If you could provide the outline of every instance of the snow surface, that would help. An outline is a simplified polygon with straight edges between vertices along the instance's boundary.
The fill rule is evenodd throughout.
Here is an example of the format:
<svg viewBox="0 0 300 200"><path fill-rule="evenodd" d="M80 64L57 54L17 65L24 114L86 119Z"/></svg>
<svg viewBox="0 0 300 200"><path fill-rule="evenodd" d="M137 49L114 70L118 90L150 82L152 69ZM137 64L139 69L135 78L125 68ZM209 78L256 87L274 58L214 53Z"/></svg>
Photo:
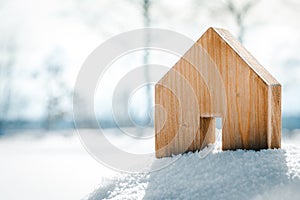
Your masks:
<svg viewBox="0 0 300 200"><path fill-rule="evenodd" d="M171 160L179 159L167 167L155 172L145 174L129 174L116 172L100 164L90 155L84 149L77 135L72 131L49 133L23 133L10 137L0 137L0 199L29 199L33 200L37 199L50 200L62 199L66 200L71 199L145 199L253 199L257 200L268 199L300 199L300 130L287 134L282 140L282 149L276 150L248 151L220 151L220 143L216 143L216 148L205 157L201 159L210 149L196 153L190 153L175 157L155 160L150 167L154 168ZM125 138L114 135L108 139L122 149L128 149L133 153L142 148L148 151L155 145L147 141L139 144ZM117 131L115 130L107 130L107 135ZM86 130L92 132L94 130Z"/></svg>
<svg viewBox="0 0 300 200"><path fill-rule="evenodd" d="M294 141L285 139L282 149L254 151L236 150L238 151L221 151L220 144L216 144L216 148L205 157L201 159L202 152L191 153L185 154L176 161L167 167L155 172L144 174L119 174L113 178L103 179L99 188L87 198L91 200L106 199L231 199L253 199L257 200L264 199L300 199L300 148ZM174 156L173 158L163 158L166 159L175 159L179 157ZM155 166L158 162L153 163Z"/></svg>
<svg viewBox="0 0 300 200"><path fill-rule="evenodd" d="M14 136L0 137L0 200L72 200L81 199L97 188L100 180L105 177L110 177L117 173L101 165L88 154L83 147L79 139L74 133L74 131L59 131L46 133L42 131L30 131L28 132L21 132Z"/></svg>

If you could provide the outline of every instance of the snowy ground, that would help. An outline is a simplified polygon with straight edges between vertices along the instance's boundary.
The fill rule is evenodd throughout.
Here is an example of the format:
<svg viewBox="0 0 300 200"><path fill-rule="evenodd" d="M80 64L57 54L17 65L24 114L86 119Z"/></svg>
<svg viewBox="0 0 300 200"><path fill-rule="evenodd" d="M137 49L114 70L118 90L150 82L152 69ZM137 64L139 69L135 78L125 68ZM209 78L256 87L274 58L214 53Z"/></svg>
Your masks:
<svg viewBox="0 0 300 200"><path fill-rule="evenodd" d="M287 145L282 150L264 150L259 152L249 151L228 151L224 152L216 151L203 159L199 159L197 153L190 153L181 157L180 159L170 166L159 171L150 174L122 175L115 179L111 179L103 182L103 186L90 195L90 199L157 199L258 199L300 199L300 148L295 146Z"/></svg>
<svg viewBox="0 0 300 200"><path fill-rule="evenodd" d="M147 174L132 174L118 173L103 166L97 162L84 150L77 136L73 133L65 133L64 136L56 134L49 134L45 137L25 136L20 135L0 139L0 199L62 199L66 200L73 199L176 199L300 199L300 135L292 137L284 137L282 150L245 151L221 151L218 145L207 157L200 159L198 153L190 153L180 157L176 162L161 170ZM126 141L121 145L126 149ZM152 167L160 163L154 162ZM177 159L175 157L165 159Z"/></svg>
<svg viewBox="0 0 300 200"><path fill-rule="evenodd" d="M28 200L68 200L81 199L88 195L91 191L95 190L103 177L110 177L116 173L101 165L90 156L85 150L81 144L79 138L72 132L50 133L43 137L40 133L37 132L33 133L20 133L23 134L4 138L0 138L0 200L17 200L21 199Z"/></svg>
<svg viewBox="0 0 300 200"><path fill-rule="evenodd" d="M118 174L118 176L102 181L101 186L90 195L89 199L93 200L104 199L231 199L252 199L256 200L265 199L300 199L300 135L294 134L297 136L283 138L283 149L275 150L249 151L237 150L239 151L221 151L220 147L220 143L217 143L213 151L203 158L203 152L189 153L182 156L175 162L169 166L159 171L148 174ZM176 157L164 159L176 159ZM158 163L154 162L153 166Z"/></svg>

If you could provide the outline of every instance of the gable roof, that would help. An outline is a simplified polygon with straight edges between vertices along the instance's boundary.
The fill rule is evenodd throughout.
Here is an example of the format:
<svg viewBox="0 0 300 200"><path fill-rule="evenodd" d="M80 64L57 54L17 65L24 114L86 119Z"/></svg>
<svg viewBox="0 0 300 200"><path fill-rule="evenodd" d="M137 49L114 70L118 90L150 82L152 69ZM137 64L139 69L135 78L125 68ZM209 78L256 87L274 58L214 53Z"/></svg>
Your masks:
<svg viewBox="0 0 300 200"><path fill-rule="evenodd" d="M211 27L197 40L197 44L206 35L209 31L213 31L216 34L223 39L223 40L250 68L268 85L280 85L280 84L263 66L247 51L239 41L234 38L230 32L224 29Z"/></svg>

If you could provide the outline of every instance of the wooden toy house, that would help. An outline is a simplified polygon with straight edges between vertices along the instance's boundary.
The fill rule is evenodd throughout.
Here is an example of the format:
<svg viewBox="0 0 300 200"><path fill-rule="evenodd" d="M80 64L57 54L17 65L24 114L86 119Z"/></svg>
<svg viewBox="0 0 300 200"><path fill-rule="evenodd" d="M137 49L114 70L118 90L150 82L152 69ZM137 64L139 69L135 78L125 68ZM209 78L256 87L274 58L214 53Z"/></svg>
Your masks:
<svg viewBox="0 0 300 200"><path fill-rule="evenodd" d="M216 117L222 118L222 150L251 149L256 150L270 148L280 148L281 144L281 85L227 30L215 28L209 28L202 36L168 72L155 86L155 144L156 154L158 158L202 149L210 143L215 142L215 125Z"/></svg>

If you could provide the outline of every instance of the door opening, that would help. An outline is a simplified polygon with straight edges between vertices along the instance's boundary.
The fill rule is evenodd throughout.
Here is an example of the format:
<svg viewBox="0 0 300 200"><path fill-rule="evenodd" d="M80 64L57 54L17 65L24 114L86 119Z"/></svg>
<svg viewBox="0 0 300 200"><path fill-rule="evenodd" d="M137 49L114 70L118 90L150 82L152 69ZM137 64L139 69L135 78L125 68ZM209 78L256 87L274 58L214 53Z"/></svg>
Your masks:
<svg viewBox="0 0 300 200"><path fill-rule="evenodd" d="M215 118L216 122L216 126L215 129L216 127L215 136L215 142L216 148L221 148L222 150L222 125L223 127L222 119L221 117L217 117Z"/></svg>

